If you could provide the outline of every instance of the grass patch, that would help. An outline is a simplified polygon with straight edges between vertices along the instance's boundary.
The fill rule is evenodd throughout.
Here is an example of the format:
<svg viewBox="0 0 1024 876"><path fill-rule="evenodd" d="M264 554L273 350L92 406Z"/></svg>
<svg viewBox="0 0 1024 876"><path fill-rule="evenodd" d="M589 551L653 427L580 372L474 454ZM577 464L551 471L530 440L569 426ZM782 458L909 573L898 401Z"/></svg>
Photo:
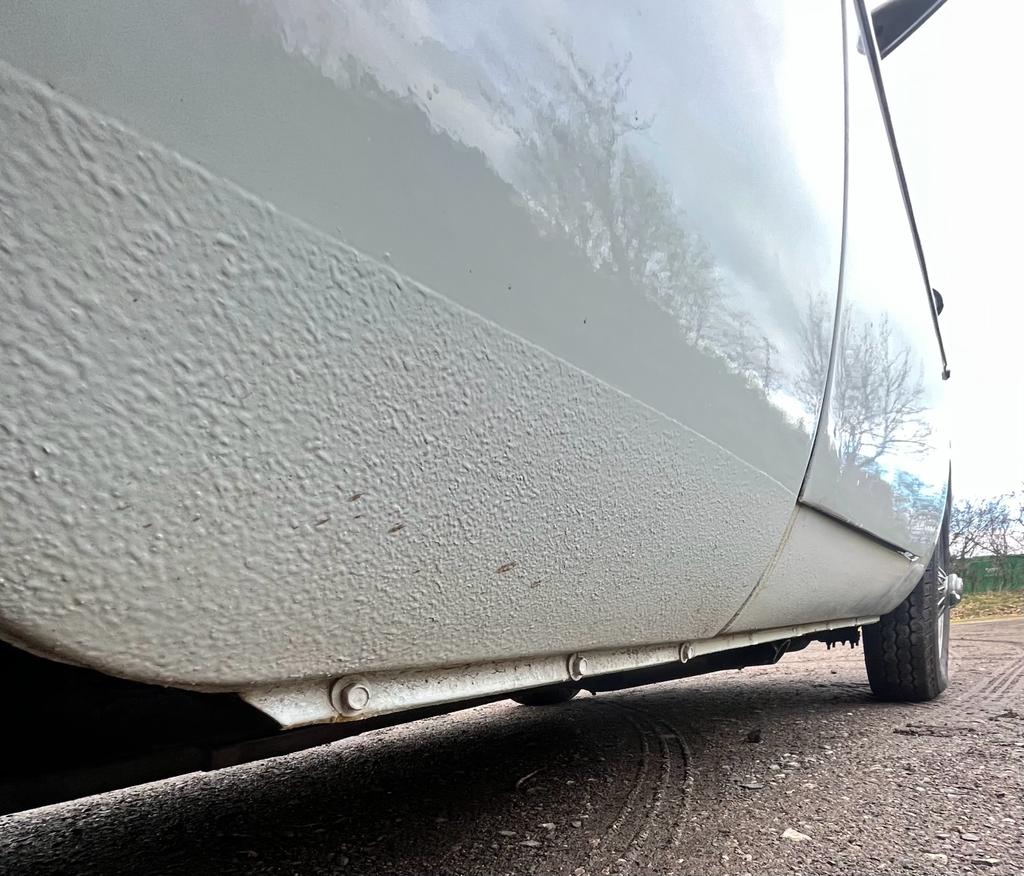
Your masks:
<svg viewBox="0 0 1024 876"><path fill-rule="evenodd" d="M953 610L952 617L953 622L982 619L993 619L1003 617L1024 616L1024 589L999 591L973 594L964 594L962 602Z"/></svg>

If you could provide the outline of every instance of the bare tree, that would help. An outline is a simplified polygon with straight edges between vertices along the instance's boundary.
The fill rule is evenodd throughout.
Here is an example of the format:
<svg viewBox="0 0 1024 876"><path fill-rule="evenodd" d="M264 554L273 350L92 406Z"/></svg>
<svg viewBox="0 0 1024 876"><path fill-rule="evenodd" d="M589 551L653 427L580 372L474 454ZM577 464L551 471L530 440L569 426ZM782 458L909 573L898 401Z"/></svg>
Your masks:
<svg viewBox="0 0 1024 876"><path fill-rule="evenodd" d="M950 523L950 546L954 567L960 575L964 575L970 558L985 557L999 591L1011 584L1012 570L1009 558L1024 550L1024 511L1019 494L1007 493L981 501L964 500L953 504ZM968 575L966 579L969 586L973 583Z"/></svg>

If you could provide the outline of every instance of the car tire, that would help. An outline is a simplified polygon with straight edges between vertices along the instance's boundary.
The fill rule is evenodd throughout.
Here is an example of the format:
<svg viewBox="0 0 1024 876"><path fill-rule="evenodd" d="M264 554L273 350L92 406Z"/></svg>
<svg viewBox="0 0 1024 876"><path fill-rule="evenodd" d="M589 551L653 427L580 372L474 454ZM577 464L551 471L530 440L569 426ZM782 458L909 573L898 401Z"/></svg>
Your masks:
<svg viewBox="0 0 1024 876"><path fill-rule="evenodd" d="M573 699L581 690L581 686L573 683L561 683L517 692L511 696L512 700L522 705L531 706L546 706L564 703Z"/></svg>
<svg viewBox="0 0 1024 876"><path fill-rule="evenodd" d="M950 610L953 601L947 571L950 567L949 552L948 506L936 548L922 578L908 597L876 624L865 626L863 630L864 655L871 691L880 699L895 702L919 702L932 700L946 689L949 679L948 659L949 654Z"/></svg>

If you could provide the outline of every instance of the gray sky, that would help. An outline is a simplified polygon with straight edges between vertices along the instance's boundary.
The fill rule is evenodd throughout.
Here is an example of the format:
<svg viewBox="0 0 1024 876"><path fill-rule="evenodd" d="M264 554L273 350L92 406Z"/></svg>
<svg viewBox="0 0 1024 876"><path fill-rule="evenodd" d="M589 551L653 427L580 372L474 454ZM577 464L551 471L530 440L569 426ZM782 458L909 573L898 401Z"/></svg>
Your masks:
<svg viewBox="0 0 1024 876"><path fill-rule="evenodd" d="M954 488L957 497L981 497L1024 487L1024 382L1021 375L1024 293L1017 264L1024 245L1021 212L1024 208L1024 123L1020 109L1024 70L1019 41L1024 29L1024 5L1010 0L949 0L924 27L883 62L894 118L922 227L932 282L944 295L947 308L940 319L953 374L949 382ZM915 159L930 163L931 178L916 185L912 169ZM913 104L900 90L905 76L916 94ZM916 80L910 81L910 66L920 71ZM930 197L921 189L928 183Z"/></svg>

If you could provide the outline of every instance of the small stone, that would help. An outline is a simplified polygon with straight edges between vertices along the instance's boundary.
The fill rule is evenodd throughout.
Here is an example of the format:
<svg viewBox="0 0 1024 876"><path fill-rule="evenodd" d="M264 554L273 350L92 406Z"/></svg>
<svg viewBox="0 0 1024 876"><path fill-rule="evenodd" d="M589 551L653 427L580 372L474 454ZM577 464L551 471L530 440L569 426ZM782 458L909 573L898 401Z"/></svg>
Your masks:
<svg viewBox="0 0 1024 876"><path fill-rule="evenodd" d="M961 832L960 837L962 840L975 842L980 840L980 836L974 833L966 832Z"/></svg>
<svg viewBox="0 0 1024 876"><path fill-rule="evenodd" d="M573 872L573 876L587 876L587 872L584 867L577 867Z"/></svg>
<svg viewBox="0 0 1024 876"><path fill-rule="evenodd" d="M1000 859L989 857L980 857L978 858L973 858L969 861L972 865L990 867L994 867L1000 863Z"/></svg>
<svg viewBox="0 0 1024 876"><path fill-rule="evenodd" d="M926 853L922 856L927 860L937 864L944 865L948 863L948 856L943 853Z"/></svg>
<svg viewBox="0 0 1024 876"><path fill-rule="evenodd" d="M801 768L801 765L798 761L791 760L784 762L783 766L787 769L793 770L797 770Z"/></svg>
<svg viewBox="0 0 1024 876"><path fill-rule="evenodd" d="M551 831L555 830L556 826L553 822L548 822L542 823L538 826L546 830Z"/></svg>
<svg viewBox="0 0 1024 876"><path fill-rule="evenodd" d="M575 828L580 828L582 824L583 823L579 820L575 820L571 822L571 826Z"/></svg>
<svg viewBox="0 0 1024 876"><path fill-rule="evenodd" d="M756 790L764 788L764 784L754 780L741 783L740 787L752 790Z"/></svg>
<svg viewBox="0 0 1024 876"><path fill-rule="evenodd" d="M782 838L795 842L801 842L810 840L811 837L792 828L786 828L782 834Z"/></svg>
<svg viewBox="0 0 1024 876"><path fill-rule="evenodd" d="M499 835L507 837L512 837L516 835L516 832L511 830L498 830Z"/></svg>
<svg viewBox="0 0 1024 876"><path fill-rule="evenodd" d="M745 740L748 743L760 743L762 740L762 731L759 727L747 733Z"/></svg>
<svg viewBox="0 0 1024 876"><path fill-rule="evenodd" d="M539 848L542 844L540 841L532 839L521 841L520 845L531 848Z"/></svg>

